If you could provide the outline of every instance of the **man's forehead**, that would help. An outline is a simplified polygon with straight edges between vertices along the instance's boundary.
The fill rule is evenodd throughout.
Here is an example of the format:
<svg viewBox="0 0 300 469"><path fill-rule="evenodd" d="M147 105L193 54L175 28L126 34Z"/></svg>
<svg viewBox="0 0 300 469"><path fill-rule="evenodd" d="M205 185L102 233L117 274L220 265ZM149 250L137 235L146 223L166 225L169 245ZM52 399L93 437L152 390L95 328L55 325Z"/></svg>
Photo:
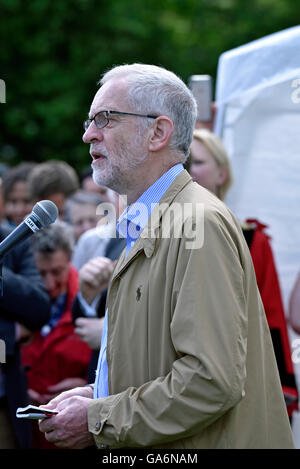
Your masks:
<svg viewBox="0 0 300 469"><path fill-rule="evenodd" d="M127 95L128 85L124 80L114 80L112 79L102 85L100 89L97 92L92 102L89 114L91 118L98 112L102 110L111 110L119 108L122 104L126 102Z"/></svg>

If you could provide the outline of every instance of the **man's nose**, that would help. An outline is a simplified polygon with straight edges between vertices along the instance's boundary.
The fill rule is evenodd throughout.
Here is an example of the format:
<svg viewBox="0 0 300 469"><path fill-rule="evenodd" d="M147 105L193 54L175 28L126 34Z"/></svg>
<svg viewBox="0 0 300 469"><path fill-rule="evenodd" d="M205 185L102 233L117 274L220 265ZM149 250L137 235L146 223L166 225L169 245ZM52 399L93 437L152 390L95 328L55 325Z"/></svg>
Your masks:
<svg viewBox="0 0 300 469"><path fill-rule="evenodd" d="M87 129L84 133L82 138L83 142L88 144L93 142L94 141L102 141L103 137L102 129L98 129L93 121L91 123Z"/></svg>

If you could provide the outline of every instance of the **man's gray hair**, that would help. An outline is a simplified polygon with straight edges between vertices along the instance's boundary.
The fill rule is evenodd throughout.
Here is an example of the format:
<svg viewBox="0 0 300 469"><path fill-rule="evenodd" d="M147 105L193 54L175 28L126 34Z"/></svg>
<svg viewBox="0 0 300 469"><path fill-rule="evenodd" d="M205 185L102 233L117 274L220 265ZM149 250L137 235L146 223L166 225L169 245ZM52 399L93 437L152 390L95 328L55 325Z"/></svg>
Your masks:
<svg viewBox="0 0 300 469"><path fill-rule="evenodd" d="M74 247L74 235L72 227L68 224L62 221L58 220L56 222L46 227L35 233L32 237L32 246L34 253L38 253L44 255L48 255L52 254L57 251L62 250L68 255L69 259L71 259L73 253Z"/></svg>
<svg viewBox="0 0 300 469"><path fill-rule="evenodd" d="M143 114L165 115L171 119L174 125L174 130L169 143L169 147L180 155L181 162L185 162L188 157L197 115L197 107L196 102L191 92L181 79L172 72L158 66L135 63L135 64L117 66L105 73L99 83L102 85L108 81L115 78L124 78L129 85L128 100L132 111ZM149 119L145 119L140 123L143 132L154 120Z"/></svg>

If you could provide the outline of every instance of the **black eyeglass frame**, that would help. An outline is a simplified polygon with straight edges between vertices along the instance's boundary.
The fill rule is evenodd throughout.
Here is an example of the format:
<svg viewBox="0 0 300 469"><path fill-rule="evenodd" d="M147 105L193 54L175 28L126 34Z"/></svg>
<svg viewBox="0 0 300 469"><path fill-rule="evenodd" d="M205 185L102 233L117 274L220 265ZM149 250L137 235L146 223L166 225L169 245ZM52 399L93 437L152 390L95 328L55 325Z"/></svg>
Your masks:
<svg viewBox="0 0 300 469"><path fill-rule="evenodd" d="M93 121L94 121L97 128L100 129L106 127L109 123L109 118L111 114L124 115L129 115L142 117L155 119L160 116L150 115L145 115L134 113L117 111L113 110L102 110L97 113L92 119L88 119L84 121L83 126L85 131L87 131L87 130ZM98 124L97 126L96 120L95 120L98 115L104 113L107 120L107 122L102 126L100 128Z"/></svg>

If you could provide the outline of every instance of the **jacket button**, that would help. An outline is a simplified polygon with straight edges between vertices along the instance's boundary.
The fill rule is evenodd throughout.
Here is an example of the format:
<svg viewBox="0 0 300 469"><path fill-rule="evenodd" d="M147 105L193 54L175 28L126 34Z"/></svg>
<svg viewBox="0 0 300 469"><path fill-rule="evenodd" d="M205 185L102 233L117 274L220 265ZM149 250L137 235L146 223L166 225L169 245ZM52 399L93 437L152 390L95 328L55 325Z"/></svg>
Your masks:
<svg viewBox="0 0 300 469"><path fill-rule="evenodd" d="M94 429L96 430L94 431L99 431L101 426L99 422L98 421L95 425Z"/></svg>

